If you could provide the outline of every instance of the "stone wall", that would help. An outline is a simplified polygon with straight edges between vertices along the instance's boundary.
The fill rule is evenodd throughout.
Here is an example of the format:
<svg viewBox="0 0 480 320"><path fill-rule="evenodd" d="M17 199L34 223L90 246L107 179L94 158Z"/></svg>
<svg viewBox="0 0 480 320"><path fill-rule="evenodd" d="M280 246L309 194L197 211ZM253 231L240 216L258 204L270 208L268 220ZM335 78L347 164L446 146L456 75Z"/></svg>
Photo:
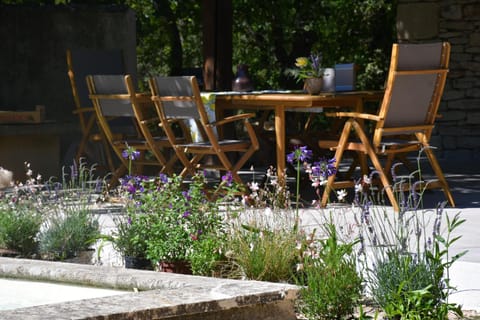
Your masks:
<svg viewBox="0 0 480 320"><path fill-rule="evenodd" d="M451 42L450 72L448 76L440 110L443 117L437 121L435 136L432 139L432 144L440 149L440 153L443 157L480 158L480 2L476 0L442 0L426 1L398 0L397 27L399 41L426 41L439 40Z"/></svg>
<svg viewBox="0 0 480 320"><path fill-rule="evenodd" d="M74 107L70 85L67 74L66 53L67 48L116 49L123 49L128 70L135 73L136 67L136 33L134 12L124 7L107 7L93 6L71 7L47 6L0 6L0 37L3 49L0 54L0 110L33 110L36 105L45 105L47 118L60 122L76 122L76 118L71 112Z"/></svg>
<svg viewBox="0 0 480 320"><path fill-rule="evenodd" d="M0 144L0 165L15 171L20 167L23 173L23 161L31 162L36 171L47 177L52 174L58 175L62 166L71 164L75 153L75 145L80 139L80 131L77 118L73 113L74 103L67 73L66 52L67 48L76 49L122 49L127 72L136 75L136 27L135 15L132 10L124 6L16 6L0 5L0 39L2 39L2 49L0 53L0 110L17 111L23 110L33 111L36 105L45 105L47 123L36 126L32 125L0 125L0 142L11 141L13 137L25 137L24 141L29 141L31 136L41 134L42 141L51 146L51 151L41 148L44 152L38 152L38 142L23 143L12 150L6 150L4 145ZM29 155L12 153L12 151L30 150ZM1 155L11 154L8 160Z"/></svg>

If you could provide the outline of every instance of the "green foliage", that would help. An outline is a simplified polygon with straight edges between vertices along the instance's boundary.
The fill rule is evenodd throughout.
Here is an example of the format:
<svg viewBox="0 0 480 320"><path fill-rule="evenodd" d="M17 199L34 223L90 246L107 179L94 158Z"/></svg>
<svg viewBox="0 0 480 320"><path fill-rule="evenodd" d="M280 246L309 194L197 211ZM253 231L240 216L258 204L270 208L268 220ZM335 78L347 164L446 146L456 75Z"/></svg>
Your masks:
<svg viewBox="0 0 480 320"><path fill-rule="evenodd" d="M354 62L359 66L357 84L362 89L377 89L383 85L392 43L395 39L395 22L397 1L379 0L304 0L300 2L293 0L232 0L233 13L232 52L233 69L238 64L243 63L250 66L251 75L258 89L291 89L300 88L293 79L286 76L285 71L293 66L296 57L308 56L310 52L322 52L324 59L324 66L329 67L337 63ZM202 53L202 22L200 1L152 0L93 0L89 3L129 5L136 12L137 24L137 52L139 80L142 89L146 89L146 80L151 74L178 75L184 67L202 67L205 58ZM16 0L2 0L1 3L70 4L86 4L84 0L52 0L48 1Z"/></svg>
<svg viewBox="0 0 480 320"><path fill-rule="evenodd" d="M43 257L48 259L61 260L76 257L80 252L88 249L100 236L100 232L98 220L85 208L72 207L63 209L65 210L51 216L46 223L46 228L40 232L39 239L39 250Z"/></svg>
<svg viewBox="0 0 480 320"><path fill-rule="evenodd" d="M292 273L298 260L298 250L296 247L299 236L298 231L293 213L288 210L281 210L277 212L273 212L268 210L254 210L241 214L233 224L231 230L228 234L228 256L233 264L239 269L240 273L243 278L265 281L272 281L276 282L285 281L290 281L292 278Z"/></svg>
<svg viewBox="0 0 480 320"><path fill-rule="evenodd" d="M138 177L128 177L122 182L122 187L131 198L127 205L127 220L117 219L118 230L112 237L113 244L125 255L136 255L147 258L154 263L161 261L173 262L178 261L189 261L195 247L209 251L208 245L204 246L196 243L208 240L212 244L213 235L221 237L223 218L219 210L221 203L229 199L229 192L236 187L229 186L230 181L228 177L224 179L215 192L207 192L207 182L204 174L198 173L186 187L183 183L183 178L179 176L168 177L162 174L156 178ZM199 272L206 272L209 266L201 266L201 262L196 261Z"/></svg>
<svg viewBox="0 0 480 320"><path fill-rule="evenodd" d="M357 271L355 256L353 249L355 242L349 243L341 243L337 238L337 232L334 225L330 223L326 226L328 234L327 239L310 241L305 248L303 266L301 273L301 277L297 279L298 284L303 286L301 293L301 299L300 308L303 314L312 319L346 319L353 316L354 309L360 300L362 289L362 279Z"/></svg>
<svg viewBox="0 0 480 320"><path fill-rule="evenodd" d="M192 251L189 257L190 264L193 275L211 276L215 276L219 273L223 263L226 259L222 250L226 245L226 239L225 234L222 233L218 234L212 233L205 236L199 241L193 242Z"/></svg>
<svg viewBox="0 0 480 320"><path fill-rule="evenodd" d="M373 217L369 217L367 236L372 240L373 259L372 266L367 268L367 278L372 296L389 318L414 319L446 319L449 312L462 316L461 306L449 303L448 299L454 288L449 285L449 267L466 252L463 252L453 257L449 257L449 247L461 237L459 236L451 238L452 232L465 221L460 219L458 214L451 219L446 214L447 228L445 237L441 235L440 227L443 216L443 206L438 208L431 235L426 234L421 213L416 212L412 215L403 212L396 216L382 216L381 220L377 221Z"/></svg>
<svg viewBox="0 0 480 320"><path fill-rule="evenodd" d="M40 229L42 218L40 214L34 208L24 205L19 205L13 208L4 203L0 203L0 246L8 249L16 251L22 256L27 257L37 252L37 235Z"/></svg>
<svg viewBox="0 0 480 320"><path fill-rule="evenodd" d="M323 66L328 67L337 63L354 62L359 65L358 87L363 88L378 88L383 84L391 46L394 39L395 11L396 3L391 1L361 0L342 0L330 1L310 0L302 1L301 6L295 0L266 1L234 0L233 53L234 64L241 62L250 65L251 75L259 88L281 88L290 89L295 88L294 79L286 77L284 71L293 67L296 57L308 56L310 52L321 52L323 56Z"/></svg>
<svg viewBox="0 0 480 320"><path fill-rule="evenodd" d="M116 228L112 235L104 238L110 241L115 249L124 257L129 257L146 258L147 245L146 241L149 234L149 226L147 215L135 214L129 214L126 216L115 217L114 221Z"/></svg>

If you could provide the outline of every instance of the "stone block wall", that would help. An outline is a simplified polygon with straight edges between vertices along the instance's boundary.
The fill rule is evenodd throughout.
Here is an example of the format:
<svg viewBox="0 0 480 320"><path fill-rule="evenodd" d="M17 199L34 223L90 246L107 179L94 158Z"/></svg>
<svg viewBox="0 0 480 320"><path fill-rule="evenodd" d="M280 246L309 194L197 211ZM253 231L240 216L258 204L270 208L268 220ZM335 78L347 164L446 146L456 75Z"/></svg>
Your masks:
<svg viewBox="0 0 480 320"><path fill-rule="evenodd" d="M99 6L64 7L60 6L0 6L0 37L3 49L0 54L0 110L34 110L35 105L46 105L46 118L60 123L69 122L77 123L77 119L72 113L74 106L70 84L67 73L66 52L67 48L110 49L123 49L127 70L136 73L136 38L135 15L133 11L125 7Z"/></svg>
<svg viewBox="0 0 480 320"><path fill-rule="evenodd" d="M427 41L440 40L450 42L451 46L450 69L440 109L442 116L437 122L435 134L431 144L439 148L439 155L445 157L470 158L480 159L480 2L476 0L438 0L428 1L398 0L397 16L398 41Z"/></svg>
<svg viewBox="0 0 480 320"><path fill-rule="evenodd" d="M0 140L2 144L0 150L0 165L14 171L17 178L23 171L23 161L31 162L33 170L47 178L51 175L60 176L63 165L69 167L75 154L75 147L81 137L77 116L72 113L75 107L67 71L66 49L121 49L124 54L125 67L128 73L136 74L136 28L135 13L126 6L104 6L92 5L70 6L0 5L0 39L2 39L2 49L0 53L0 110L17 111L33 111L36 105L45 105L47 122L39 125L0 125ZM14 150L5 147L5 142L12 140L11 135L32 143L18 145ZM54 145L53 154L44 148L38 148L38 143L26 136L41 136L45 144ZM13 154L12 151L24 151L26 152ZM7 159L1 155L11 154Z"/></svg>

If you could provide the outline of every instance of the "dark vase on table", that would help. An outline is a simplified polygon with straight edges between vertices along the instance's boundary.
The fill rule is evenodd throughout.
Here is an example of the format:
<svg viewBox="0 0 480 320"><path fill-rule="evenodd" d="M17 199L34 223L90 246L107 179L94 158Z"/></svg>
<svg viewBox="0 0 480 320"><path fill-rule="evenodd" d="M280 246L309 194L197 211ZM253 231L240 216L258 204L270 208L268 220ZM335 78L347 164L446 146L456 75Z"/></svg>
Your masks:
<svg viewBox="0 0 480 320"><path fill-rule="evenodd" d="M236 76L232 84L232 89L233 91L237 91L246 92L254 90L253 82L252 81L249 74L248 66L244 64L238 64L237 69Z"/></svg>

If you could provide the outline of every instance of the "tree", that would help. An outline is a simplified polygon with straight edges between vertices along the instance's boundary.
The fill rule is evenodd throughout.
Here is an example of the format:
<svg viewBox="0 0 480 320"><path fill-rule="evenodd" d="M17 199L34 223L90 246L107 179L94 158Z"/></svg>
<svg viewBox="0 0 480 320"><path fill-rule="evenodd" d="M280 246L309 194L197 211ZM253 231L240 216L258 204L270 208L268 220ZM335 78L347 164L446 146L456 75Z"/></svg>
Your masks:
<svg viewBox="0 0 480 320"><path fill-rule="evenodd" d="M285 70L292 67L296 57L309 55L313 51L322 53L324 65L329 66L343 62L354 62L360 66L357 84L361 88L377 88L382 87L389 60L391 46L395 38L395 18L396 0L232 0L233 8L233 64L244 63L248 65L257 88L278 88L291 89L299 86L293 79L286 76ZM137 52L139 79L145 79L154 74L177 75L184 67L203 67L202 42L201 1L189 0L43 0L0 0L0 4L58 4L62 5L89 4L126 4L136 11L137 21Z"/></svg>

